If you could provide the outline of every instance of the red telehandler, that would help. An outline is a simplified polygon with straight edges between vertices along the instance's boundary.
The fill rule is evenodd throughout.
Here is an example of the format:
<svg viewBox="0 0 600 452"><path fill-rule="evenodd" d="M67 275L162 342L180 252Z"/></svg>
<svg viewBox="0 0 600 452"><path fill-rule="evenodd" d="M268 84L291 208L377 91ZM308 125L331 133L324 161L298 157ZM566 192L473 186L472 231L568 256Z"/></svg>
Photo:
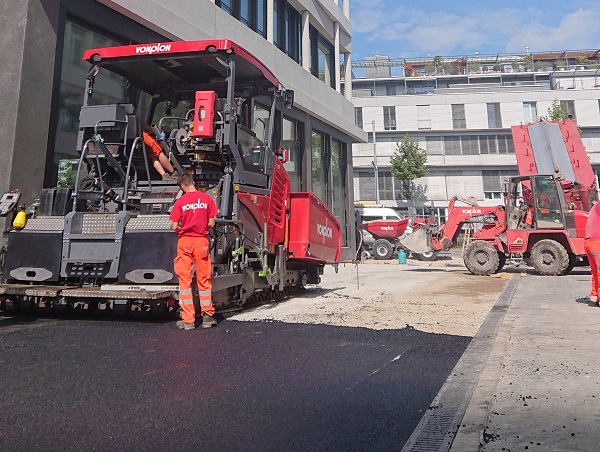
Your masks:
<svg viewBox="0 0 600 452"><path fill-rule="evenodd" d="M449 202L447 223L438 226L424 225L401 241L403 245L414 252L420 253L430 250L447 250L454 246L464 224L477 223L482 226L473 233L471 242L465 249L463 255L464 263L471 273L478 275L487 275L500 271L508 258L521 258L531 263L539 274L551 276L566 274L581 260L585 259L584 242L585 226L592 203L598 199L594 173L574 120L541 122L511 127L520 176L510 178L505 190L503 205L486 207L455 197ZM458 201L465 205L456 206Z"/></svg>
<svg viewBox="0 0 600 452"><path fill-rule="evenodd" d="M213 301L218 312L239 308L250 300L278 299L307 284L318 284L325 264L339 260L341 240L340 224L324 203L311 192L290 192L290 179L284 167L285 155L273 140L279 109L291 109L294 92L284 89L270 70L243 48L228 39L133 45L87 50L83 58L90 64L80 116L78 140L79 157L74 188L44 189L35 215L22 227L9 230L2 255L4 285L0 285L0 308L111 310L118 313L149 311L158 314L173 310L177 296L177 278L173 269L177 238L170 229L169 210L180 192L175 179L163 180L152 168L142 133L150 128L176 170L192 174L198 186L212 196L220 210L211 238ZM4 204L13 206L15 197L7 196ZM113 101L125 97L123 104Z"/></svg>

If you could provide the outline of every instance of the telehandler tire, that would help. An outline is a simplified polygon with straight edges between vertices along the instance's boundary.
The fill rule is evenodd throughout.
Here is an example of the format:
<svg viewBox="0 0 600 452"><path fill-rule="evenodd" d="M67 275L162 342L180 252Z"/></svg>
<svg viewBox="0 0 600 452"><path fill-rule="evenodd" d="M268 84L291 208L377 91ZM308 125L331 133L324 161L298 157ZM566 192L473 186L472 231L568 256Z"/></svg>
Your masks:
<svg viewBox="0 0 600 452"><path fill-rule="evenodd" d="M568 256L569 262L566 269L565 269L563 273L560 274L564 275L569 274L577 264L578 263L576 255L572 253L568 253Z"/></svg>
<svg viewBox="0 0 600 452"><path fill-rule="evenodd" d="M386 260L390 258L393 252L393 245L387 240L383 239L379 239L374 242L373 248L373 252L375 259L380 260Z"/></svg>
<svg viewBox="0 0 600 452"><path fill-rule="evenodd" d="M490 244L483 240L474 240L465 250L463 254L463 259L466 267L472 274L485 276L490 275L498 271L500 260L498 251Z"/></svg>
<svg viewBox="0 0 600 452"><path fill-rule="evenodd" d="M499 261L499 265L495 272L496 273L500 272L503 268L505 265L507 259L506 254L502 252L498 252Z"/></svg>
<svg viewBox="0 0 600 452"><path fill-rule="evenodd" d="M555 276L563 274L567 269L569 265L569 255L565 248L557 241L550 239L542 239L533 246L530 257L532 264L538 273L543 276Z"/></svg>

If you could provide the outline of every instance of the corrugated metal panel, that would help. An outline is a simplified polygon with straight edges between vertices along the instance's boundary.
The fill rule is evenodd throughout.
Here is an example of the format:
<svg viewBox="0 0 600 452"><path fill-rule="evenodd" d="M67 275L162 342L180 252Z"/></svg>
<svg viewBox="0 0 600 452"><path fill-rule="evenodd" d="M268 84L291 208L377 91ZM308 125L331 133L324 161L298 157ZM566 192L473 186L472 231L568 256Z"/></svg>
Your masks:
<svg viewBox="0 0 600 452"><path fill-rule="evenodd" d="M539 174L554 174L554 168L558 167L566 180L572 181L576 180L574 172L567 152L565 152L565 145L559 125L555 123L541 122L531 126L528 129L532 147L534 151L536 166Z"/></svg>

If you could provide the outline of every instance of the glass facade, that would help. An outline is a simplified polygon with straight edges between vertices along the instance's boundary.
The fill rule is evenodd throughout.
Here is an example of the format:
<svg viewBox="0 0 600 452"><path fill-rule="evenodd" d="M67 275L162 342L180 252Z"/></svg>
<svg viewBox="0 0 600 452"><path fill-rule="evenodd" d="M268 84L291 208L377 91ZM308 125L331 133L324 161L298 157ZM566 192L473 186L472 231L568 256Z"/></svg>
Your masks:
<svg viewBox="0 0 600 452"><path fill-rule="evenodd" d="M347 186L346 175L347 171L346 156L346 147L344 143L331 137L323 132L312 130L312 142L311 165L312 174L311 178L312 186L311 190L329 207L340 222L342 229L343 246L346 244L347 230Z"/></svg>
<svg viewBox="0 0 600 452"><path fill-rule="evenodd" d="M332 197L331 206L333 214L338 218L342 227L342 235L343 244L346 244L346 206L347 201L346 196L346 169L345 146L341 141L333 139L331 141L331 189Z"/></svg>
<svg viewBox="0 0 600 452"><path fill-rule="evenodd" d="M286 148L289 153L289 159L284 165L291 179L291 191L302 191L301 183L302 171L302 151L303 147L302 140L304 125L299 121L283 117L282 122L282 129L280 147Z"/></svg>
<svg viewBox="0 0 600 452"><path fill-rule="evenodd" d="M327 162L326 155L326 136L324 133L313 130L312 135L311 172L311 189L314 194L327 204L326 187L327 180L326 173Z"/></svg>
<svg viewBox="0 0 600 452"><path fill-rule="evenodd" d="M262 36L266 38L266 4L267 0L215 0L216 5Z"/></svg>
<svg viewBox="0 0 600 452"><path fill-rule="evenodd" d="M53 156L54 174L57 173L60 161L65 159L69 160L78 158L78 152L76 146L79 123L79 115L83 100L86 77L90 64L82 59L83 53L86 49L112 46L122 44L98 32L87 28L68 19L65 24L64 44L62 58L60 85L58 96L58 126L56 130L54 144L51 150ZM113 73L101 70L96 79L93 96L91 100L91 104L110 103L129 103L129 93L124 79Z"/></svg>
<svg viewBox="0 0 600 452"><path fill-rule="evenodd" d="M301 50L302 35L301 14L284 0L274 0L273 32L274 38L274 44L296 62L300 64L302 59Z"/></svg>

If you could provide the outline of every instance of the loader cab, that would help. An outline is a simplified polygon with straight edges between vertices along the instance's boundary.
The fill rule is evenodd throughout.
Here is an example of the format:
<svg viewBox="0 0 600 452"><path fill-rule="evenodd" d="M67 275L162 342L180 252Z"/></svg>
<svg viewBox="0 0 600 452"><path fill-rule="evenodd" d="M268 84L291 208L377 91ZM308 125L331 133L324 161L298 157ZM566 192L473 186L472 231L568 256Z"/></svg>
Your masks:
<svg viewBox="0 0 600 452"><path fill-rule="evenodd" d="M559 180L552 176L535 175L511 178L508 196L506 200L508 216L507 222L508 229L565 229L566 220L565 216L567 211Z"/></svg>

